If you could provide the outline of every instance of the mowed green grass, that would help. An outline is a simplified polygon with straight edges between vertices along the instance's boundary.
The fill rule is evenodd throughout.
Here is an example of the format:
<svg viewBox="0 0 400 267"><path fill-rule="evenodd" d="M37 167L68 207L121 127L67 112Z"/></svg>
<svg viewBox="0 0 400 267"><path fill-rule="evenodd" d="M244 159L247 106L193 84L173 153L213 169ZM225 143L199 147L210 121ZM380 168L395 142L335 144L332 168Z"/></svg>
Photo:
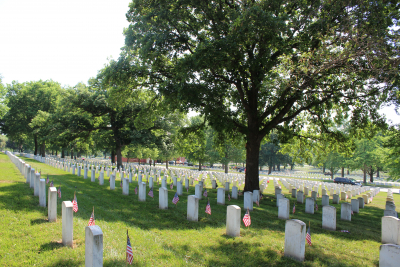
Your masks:
<svg viewBox="0 0 400 267"><path fill-rule="evenodd" d="M95 183L76 176L30 159L24 159L35 168L41 170L44 178L48 173L57 187L61 185L62 197L57 206L58 218L56 223L47 222L47 208L39 207L38 197L33 197L33 190L5 154L0 154L0 266L85 266L85 230L94 205L96 224L103 230L103 254L104 266L126 266L125 256L126 246L126 231L129 230L134 257L133 266L377 266L379 259L379 250L381 235L381 220L385 203L386 193L380 193L371 204L352 217L352 222L340 221L340 205L334 205L337 209L337 230L349 230L351 234L322 230L322 207L313 215L305 214L304 205L296 204L296 213L290 215L291 219L298 219L311 224L312 246L306 245L305 262L301 263L283 256L284 252L285 221L277 218L278 211L271 182L265 193L265 197L251 214L252 225L246 230L242 222L241 236L237 238L226 237L226 206L216 205L216 190L212 190L210 180L205 181L212 210L211 217L205 213L207 199L200 200L199 222L190 222L186 220L187 195L194 194L194 186L190 187L189 194L185 190L176 207L171 202L176 189L169 191L169 210L158 210L158 185L155 186L154 199L147 197L147 202L140 202L134 192L137 182L130 183L130 196L123 196L118 177L115 190L109 190L108 176L105 180L105 185L99 186L97 178ZM62 246L61 201L72 200L75 190L77 195L79 210L74 216L74 224L73 228L74 248ZM243 196L239 199L230 201L226 198L227 204L243 205ZM290 197L288 190L283 189L283 193L291 200L291 208L295 200ZM399 203L400 197L395 193L395 202ZM241 217L246 212L242 210Z"/></svg>

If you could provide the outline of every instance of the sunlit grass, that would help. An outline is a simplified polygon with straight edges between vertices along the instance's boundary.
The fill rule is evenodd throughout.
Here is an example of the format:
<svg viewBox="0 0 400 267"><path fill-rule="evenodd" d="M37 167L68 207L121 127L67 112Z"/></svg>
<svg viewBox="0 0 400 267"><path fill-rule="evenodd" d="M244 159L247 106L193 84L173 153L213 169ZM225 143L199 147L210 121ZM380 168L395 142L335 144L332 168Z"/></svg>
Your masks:
<svg viewBox="0 0 400 267"><path fill-rule="evenodd" d="M387 193L380 193L371 204L352 217L352 222L340 221L340 205L334 205L337 209L337 230L349 230L350 234L322 230L322 206L314 215L306 214L304 205L296 203L296 213L289 216L311 224L313 247L306 246L305 263L299 263L293 260L283 257L285 221L277 219L278 211L273 193L272 182L264 192L266 196L251 214L252 225L246 230L242 224L241 235L238 239L225 236L226 206L216 205L216 190L212 190L210 180L206 184L212 211L211 217L204 212L207 199L200 200L199 223L188 222L186 218L187 195L194 194L194 185L187 194L186 189L175 207L171 202L176 189L169 191L169 210L158 210L158 189L159 185L155 184L154 199L147 196L147 202L140 202L134 192L137 182L130 183L130 196L123 196L119 185L120 179L118 175L115 190L109 190L108 177L105 177L105 184L100 187L97 177L95 183L90 182L90 171L86 180L76 176L30 159L24 159L36 169L41 170L44 177L49 174L55 185L62 187L62 199L58 203L58 220L55 224L47 222L47 208L39 207L38 198L33 196L33 191L18 170L5 155L0 155L0 217L1 221L0 236L0 266L84 266L85 250L85 229L94 205L96 222L102 230L104 237L104 248L103 257L105 266L125 266L126 230L129 230L134 256L134 265L139 266L372 266L378 265L381 234L381 221ZM74 245L72 249L61 245L62 234L61 215L61 201L72 200L75 190L77 195L79 210L74 216ZM227 204L243 205L243 198L229 202L226 197ZM287 189L283 188L283 192L290 200L292 206L294 202ZM395 203L400 200L400 195L394 194Z"/></svg>

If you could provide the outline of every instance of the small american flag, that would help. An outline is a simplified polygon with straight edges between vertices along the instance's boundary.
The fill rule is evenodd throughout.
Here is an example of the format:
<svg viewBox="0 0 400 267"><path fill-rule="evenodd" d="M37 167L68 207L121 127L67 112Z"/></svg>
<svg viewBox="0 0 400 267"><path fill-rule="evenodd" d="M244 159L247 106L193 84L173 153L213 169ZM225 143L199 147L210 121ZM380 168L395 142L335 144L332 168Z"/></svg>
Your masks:
<svg viewBox="0 0 400 267"><path fill-rule="evenodd" d="M127 231L127 244L126 255L126 259L129 264L132 264L133 258L133 254L131 245L130 240L128 233Z"/></svg>
<svg viewBox="0 0 400 267"><path fill-rule="evenodd" d="M295 206L294 204L292 213L294 214L295 212Z"/></svg>
<svg viewBox="0 0 400 267"><path fill-rule="evenodd" d="M170 188L172 191L173 187L173 184L171 183Z"/></svg>
<svg viewBox="0 0 400 267"><path fill-rule="evenodd" d="M268 181L267 179L267 183L270 183L269 179Z"/></svg>
<svg viewBox="0 0 400 267"><path fill-rule="evenodd" d="M351 215L354 215L353 210L351 210Z"/></svg>
<svg viewBox="0 0 400 267"><path fill-rule="evenodd" d="M138 192L138 188L136 187L135 187L135 194L139 193Z"/></svg>
<svg viewBox="0 0 400 267"><path fill-rule="evenodd" d="M51 187L55 186L54 185L53 181L51 181L50 186Z"/></svg>
<svg viewBox="0 0 400 267"><path fill-rule="evenodd" d="M46 185L47 184L49 183L49 176L47 175Z"/></svg>
<svg viewBox="0 0 400 267"><path fill-rule="evenodd" d="M205 211L205 213L209 214L210 216L211 214L211 209L209 201L208 201Z"/></svg>
<svg viewBox="0 0 400 267"><path fill-rule="evenodd" d="M251 224L251 220L249 210L248 208L247 211L243 218L243 221L246 227L250 226Z"/></svg>
<svg viewBox="0 0 400 267"><path fill-rule="evenodd" d="M315 207L316 211L318 211L318 206L316 202Z"/></svg>
<svg viewBox="0 0 400 267"><path fill-rule="evenodd" d="M231 201L231 198L229 193L228 196L228 200Z"/></svg>
<svg viewBox="0 0 400 267"><path fill-rule="evenodd" d="M89 220L88 225L88 226L92 226L95 225L94 210L93 211Z"/></svg>
<svg viewBox="0 0 400 267"><path fill-rule="evenodd" d="M207 197L208 194L206 189L203 194L204 197Z"/></svg>
<svg viewBox="0 0 400 267"><path fill-rule="evenodd" d="M59 197L61 200L61 186L60 186L57 191Z"/></svg>
<svg viewBox="0 0 400 267"><path fill-rule="evenodd" d="M259 208L259 202L260 201L256 200L256 203Z"/></svg>
<svg viewBox="0 0 400 267"><path fill-rule="evenodd" d="M309 245L312 246L311 237L310 228L309 226L306 236L306 240Z"/></svg>
<svg viewBox="0 0 400 267"><path fill-rule="evenodd" d="M74 194L74 200L72 201L73 207L73 211L76 213L78 210L78 206L77 201L76 194Z"/></svg>
<svg viewBox="0 0 400 267"><path fill-rule="evenodd" d="M154 198L153 189L154 188L151 188L148 194L150 197Z"/></svg>
<svg viewBox="0 0 400 267"><path fill-rule="evenodd" d="M172 201L175 205L178 203L179 199L179 197L177 193L176 192Z"/></svg>

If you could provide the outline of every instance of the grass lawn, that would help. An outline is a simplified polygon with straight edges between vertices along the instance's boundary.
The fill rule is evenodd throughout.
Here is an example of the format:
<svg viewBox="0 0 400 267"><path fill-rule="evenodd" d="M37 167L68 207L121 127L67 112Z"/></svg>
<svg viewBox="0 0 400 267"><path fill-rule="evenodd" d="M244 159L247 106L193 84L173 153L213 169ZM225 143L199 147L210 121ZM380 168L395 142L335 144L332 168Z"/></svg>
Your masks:
<svg viewBox="0 0 400 267"><path fill-rule="evenodd" d="M109 190L108 177L105 177L105 185L99 186L97 178L95 183L74 175L27 158L23 159L37 169L41 170L44 178L48 173L57 187L61 185L62 197L57 206L58 218L56 223L47 222L47 208L39 207L39 201L16 167L5 154L0 154L0 221L0 266L84 266L85 258L85 230L94 205L96 224L103 230L103 258L104 266L126 266L125 256L126 246L126 229L129 231L134 256L133 265L138 266L377 266L379 259L379 249L381 237L381 219L385 205L386 193L379 193L369 205L353 216L351 222L340 221L340 205L334 205L337 210L337 230L349 230L350 234L338 231L334 232L322 229L322 206L314 215L306 214L304 205L296 203L296 213L290 215L291 219L298 219L311 224L312 246L306 245L305 262L300 263L288 258L283 257L285 221L277 218L278 211L271 184L264 192L265 197L251 214L251 227L245 230L242 222L241 237L232 238L225 235L226 213L226 206L216 204L216 190L212 190L210 179L206 181L205 187L209 193L212 215L208 215L204 212L208 199L200 199L199 223L188 222L186 218L187 195L194 194L194 186L191 186L189 192L185 190L176 207L171 202L176 189L169 191L169 210L158 210L158 184L154 189L154 200L147 196L147 202L140 202L134 192L137 182L130 183L130 196L123 196L119 184L120 180L118 175L115 191ZM72 200L76 190L79 209L74 215L74 248L62 247L61 201ZM243 197L236 199L226 203L243 206ZM287 189L283 188L283 193L290 199L292 208L294 202ZM399 203L400 195L394 194L395 203Z"/></svg>

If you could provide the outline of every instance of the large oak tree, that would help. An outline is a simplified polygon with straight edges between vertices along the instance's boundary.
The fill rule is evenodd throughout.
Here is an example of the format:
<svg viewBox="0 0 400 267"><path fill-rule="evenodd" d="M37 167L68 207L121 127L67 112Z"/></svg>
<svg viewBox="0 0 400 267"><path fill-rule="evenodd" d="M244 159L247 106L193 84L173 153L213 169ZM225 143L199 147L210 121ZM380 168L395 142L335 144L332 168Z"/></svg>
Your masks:
<svg viewBox="0 0 400 267"><path fill-rule="evenodd" d="M239 132L246 137L246 172L245 191L259 189L258 165L260 144L263 138L275 128L279 134L290 135L299 131L306 122L319 126L324 131L324 125L338 114L351 113L352 123L362 123L365 118L378 119L377 110L381 102L386 100L398 84L399 56L399 33L394 24L399 21L399 4L395 1L343 1L219 0L213 1L191 0L133 0L127 15L130 25L125 31L126 39L125 55L114 67L121 69L118 79L125 78L132 88L144 86L163 94L179 107L187 110L190 108L200 112L216 130Z"/></svg>

